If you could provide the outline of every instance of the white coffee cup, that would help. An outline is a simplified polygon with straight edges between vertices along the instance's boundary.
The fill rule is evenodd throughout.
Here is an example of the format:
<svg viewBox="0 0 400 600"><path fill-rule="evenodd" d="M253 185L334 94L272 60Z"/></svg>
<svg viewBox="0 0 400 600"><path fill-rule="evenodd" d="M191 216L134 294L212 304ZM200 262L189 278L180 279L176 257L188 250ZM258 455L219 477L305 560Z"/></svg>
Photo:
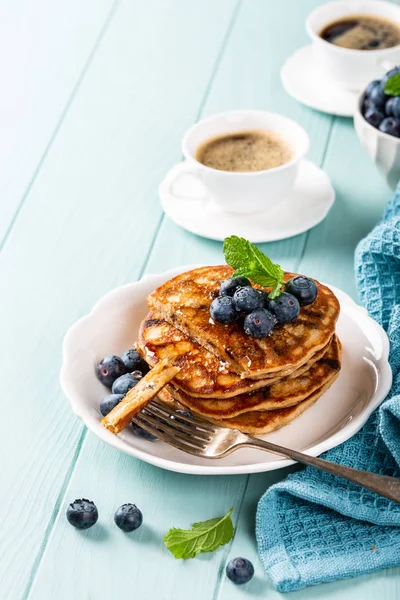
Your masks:
<svg viewBox="0 0 400 600"><path fill-rule="evenodd" d="M171 183L169 193L173 196L183 199L174 190L178 179L189 174L200 180L204 189L204 197L219 205L225 211L245 214L261 212L277 205L293 188L301 159L305 156L309 146L309 139L305 130L295 122L281 115L264 111L250 110L237 110L214 115L197 122L185 134L182 141L182 150L186 159L175 178ZM286 140L293 153L293 158L288 162L280 166L266 170L250 172L236 172L217 170L204 165L196 160L196 151L201 143L215 136L250 130L265 130L277 132ZM188 201L192 199L198 200L199 196L189 198L185 196Z"/></svg>
<svg viewBox="0 0 400 600"><path fill-rule="evenodd" d="M357 50L340 47L321 38L319 34L331 22L355 15L372 15L387 19L394 22L400 26L400 7L395 4L378 0L340 0L334 2L330 2L317 7L308 17L306 21L306 29L312 41L315 59L324 72L332 78L341 86L349 90L360 91L372 80L381 78L385 71L400 63L400 45L386 49L370 50Z"/></svg>

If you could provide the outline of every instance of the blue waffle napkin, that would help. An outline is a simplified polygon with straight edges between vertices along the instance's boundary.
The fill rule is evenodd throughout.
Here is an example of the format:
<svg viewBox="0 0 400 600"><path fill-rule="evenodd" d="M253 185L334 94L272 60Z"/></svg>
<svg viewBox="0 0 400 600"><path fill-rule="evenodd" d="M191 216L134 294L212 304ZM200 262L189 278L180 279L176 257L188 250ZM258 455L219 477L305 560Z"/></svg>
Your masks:
<svg viewBox="0 0 400 600"><path fill-rule="evenodd" d="M296 590L309 585L365 574L380 569L400 564L400 506L356 485L308 467L268 489L259 502L256 519L256 536L261 560L276 589L283 592ZM390 338L390 361L394 378L389 396L358 433L345 443L323 455L328 460L362 469L393 476L400 477L400 185L381 221L369 235L358 244L355 257L357 282L361 300L373 318L385 328Z"/></svg>

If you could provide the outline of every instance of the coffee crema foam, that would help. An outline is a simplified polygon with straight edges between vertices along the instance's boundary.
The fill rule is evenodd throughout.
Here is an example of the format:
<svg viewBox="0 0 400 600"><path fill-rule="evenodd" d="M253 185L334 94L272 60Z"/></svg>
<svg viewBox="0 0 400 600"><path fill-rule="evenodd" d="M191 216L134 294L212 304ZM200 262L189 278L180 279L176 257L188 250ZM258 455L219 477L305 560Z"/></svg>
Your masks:
<svg viewBox="0 0 400 600"><path fill-rule="evenodd" d="M196 151L196 160L206 166L218 170L234 172L253 172L266 170L280 166L293 159L294 153L290 144L278 132L265 130L246 130L217 136L210 138L199 145Z"/></svg>
<svg viewBox="0 0 400 600"><path fill-rule="evenodd" d="M321 38L333 44L347 49L366 50L376 50L394 47L400 44L400 27L397 23L381 17L373 15L350 15L339 19L335 20L324 27L319 34Z"/></svg>

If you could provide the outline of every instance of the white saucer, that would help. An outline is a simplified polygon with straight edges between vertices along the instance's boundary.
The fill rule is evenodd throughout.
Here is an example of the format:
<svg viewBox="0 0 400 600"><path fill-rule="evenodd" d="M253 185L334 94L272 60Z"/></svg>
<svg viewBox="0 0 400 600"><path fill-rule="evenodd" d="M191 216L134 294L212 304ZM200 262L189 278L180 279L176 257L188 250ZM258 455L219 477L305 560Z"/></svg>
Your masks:
<svg viewBox="0 0 400 600"><path fill-rule="evenodd" d="M187 265L159 274L148 274L141 280L112 290L97 303L89 315L78 320L64 338L61 384L74 412L96 436L115 448L154 465L177 472L207 475L257 473L281 468L292 463L270 453L244 448L222 459L214 460L196 457L173 448L161 441L151 442L135 436L129 427L116 436L102 426L99 407L100 399L109 392L96 377L95 367L106 354L118 354L130 347L137 338L140 324L148 311L147 296L156 288L171 278L198 265ZM314 457L342 443L356 433L386 396L391 386L392 377L388 359L389 343L385 332L373 319L344 292L330 286L340 301L341 310L337 325L337 332L343 347L342 369L336 382L316 403L290 424L262 437L278 444L304 451Z"/></svg>
<svg viewBox="0 0 400 600"><path fill-rule="evenodd" d="M263 213L247 215L226 212L214 203L206 199L193 199L202 195L199 182L190 174L182 175L173 187L173 191L181 198L176 198L169 193L172 182L183 168L184 162L177 165L170 171L160 185L159 194L164 211L173 221L185 229L200 236L220 241L231 235L237 235L245 238L254 243L260 243L285 239L304 232L318 224L325 218L335 199L335 194L328 176L312 162L304 160L300 165L295 187L288 197L273 209Z"/></svg>
<svg viewBox="0 0 400 600"><path fill-rule="evenodd" d="M287 93L300 102L314 109L334 115L352 117L356 108L358 93L349 91L342 88L338 85L321 70L315 62L312 47L310 44L299 49L287 59L281 70L281 78L283 86Z"/></svg>

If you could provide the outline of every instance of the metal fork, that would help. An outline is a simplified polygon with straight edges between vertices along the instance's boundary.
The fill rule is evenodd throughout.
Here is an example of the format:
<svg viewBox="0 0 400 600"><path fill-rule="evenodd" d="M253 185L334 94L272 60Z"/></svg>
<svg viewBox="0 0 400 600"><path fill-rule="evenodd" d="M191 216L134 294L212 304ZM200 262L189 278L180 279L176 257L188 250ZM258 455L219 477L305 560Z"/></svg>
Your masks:
<svg viewBox="0 0 400 600"><path fill-rule="evenodd" d="M281 455L300 463L314 467L358 484L370 490L395 502L400 502L400 479L355 469L314 457L295 450L286 448L276 444L244 434L237 430L221 427L196 416L187 416L163 403L153 400L138 414L134 417L133 422L160 439L180 450L199 457L214 459L223 457L240 448L246 447L257 448Z"/></svg>

